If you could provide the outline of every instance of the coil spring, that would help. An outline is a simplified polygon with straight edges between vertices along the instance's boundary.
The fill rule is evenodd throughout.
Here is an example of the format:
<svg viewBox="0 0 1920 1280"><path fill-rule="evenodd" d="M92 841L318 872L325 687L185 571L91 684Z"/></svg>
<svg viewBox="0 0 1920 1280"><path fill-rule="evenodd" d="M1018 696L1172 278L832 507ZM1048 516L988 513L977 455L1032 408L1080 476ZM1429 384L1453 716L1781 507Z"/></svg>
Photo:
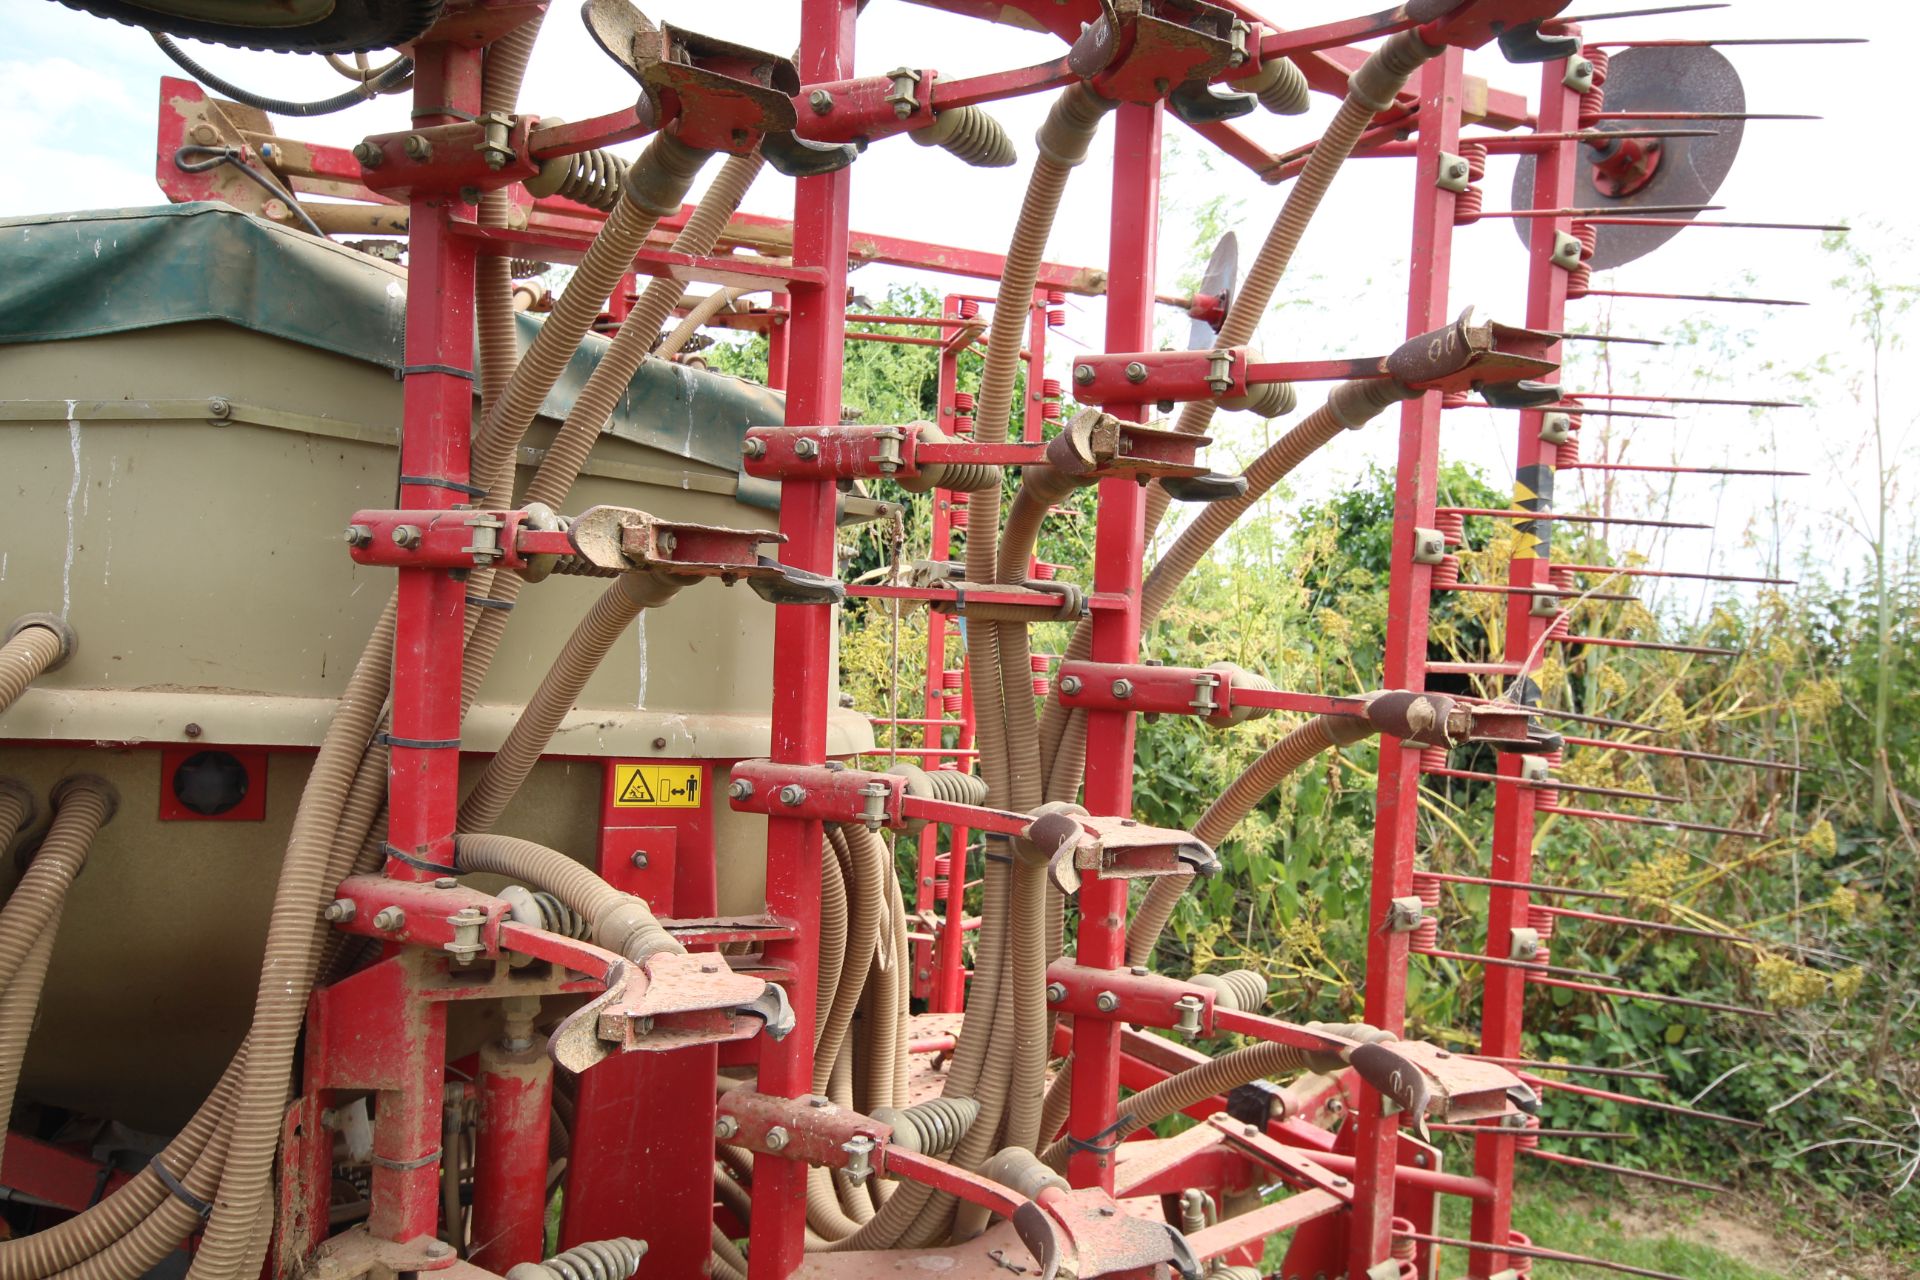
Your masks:
<svg viewBox="0 0 1920 1280"><path fill-rule="evenodd" d="M1061 566L1056 563L1042 561L1035 559L1030 562L1030 577L1036 580L1049 581L1055 580Z"/></svg>
<svg viewBox="0 0 1920 1280"><path fill-rule="evenodd" d="M511 886L499 895L510 904L513 918L518 922L576 940L589 941L592 935L591 924L586 918L569 908L550 892L533 890L520 886Z"/></svg>
<svg viewBox="0 0 1920 1280"><path fill-rule="evenodd" d="M1518 1277L1525 1277L1531 1275L1534 1259L1531 1255L1509 1255L1510 1270ZM1508 1244L1522 1248L1532 1248L1531 1236L1516 1230L1508 1230ZM1523 1139L1516 1145L1522 1146L1537 1145L1537 1137L1531 1145ZM1538 1121L1529 1116L1531 1123L1530 1127L1538 1128Z"/></svg>
<svg viewBox="0 0 1920 1280"><path fill-rule="evenodd" d="M1471 401L1471 392L1466 389L1447 389L1442 391L1442 409L1449 409L1459 408L1468 406Z"/></svg>
<svg viewBox="0 0 1920 1280"><path fill-rule="evenodd" d="M1207 1280L1265 1280L1264 1273L1257 1267L1241 1265L1216 1265L1207 1275Z"/></svg>
<svg viewBox="0 0 1920 1280"><path fill-rule="evenodd" d="M538 276L551 269L552 263L532 259L516 257L509 259L509 273L513 279L523 279Z"/></svg>
<svg viewBox="0 0 1920 1280"><path fill-rule="evenodd" d="M1209 987L1216 991L1216 1003L1223 1001L1232 1008L1244 1012L1258 1012L1266 1006L1269 992L1268 982L1264 975L1252 970L1240 969L1217 975L1199 975L1192 979L1195 984Z"/></svg>
<svg viewBox="0 0 1920 1280"><path fill-rule="evenodd" d="M616 1237L609 1240L585 1242L536 1264L520 1264L508 1273L514 1280L628 1280L636 1271L647 1250L646 1242L626 1237Z"/></svg>
<svg viewBox="0 0 1920 1280"><path fill-rule="evenodd" d="M949 517L949 524L952 529L965 531L968 527L968 509L963 505L956 505L951 511Z"/></svg>
<svg viewBox="0 0 1920 1280"><path fill-rule="evenodd" d="M1553 936L1556 919L1545 907L1530 905L1527 909L1528 927L1534 929L1544 944Z"/></svg>
<svg viewBox="0 0 1920 1280"><path fill-rule="evenodd" d="M1052 400L1042 400L1040 416L1043 422L1058 422L1062 416L1062 404L1057 398Z"/></svg>
<svg viewBox="0 0 1920 1280"><path fill-rule="evenodd" d="M1570 632L1570 619L1567 611L1561 610L1546 629L1546 638L1556 641L1564 640Z"/></svg>
<svg viewBox="0 0 1920 1280"><path fill-rule="evenodd" d="M1391 1221L1391 1229L1394 1234L1389 1256L1397 1261L1411 1261L1416 1257L1418 1245L1416 1241L1410 1238L1415 1229L1411 1220L1395 1216Z"/></svg>
<svg viewBox="0 0 1920 1280"><path fill-rule="evenodd" d="M1430 745L1421 747L1418 758L1419 767L1424 771L1444 770L1450 767L1448 749L1444 746Z"/></svg>
<svg viewBox="0 0 1920 1280"><path fill-rule="evenodd" d="M1534 792L1537 805L1557 805L1560 798L1557 788L1547 785L1553 781L1551 770L1555 766L1550 763L1548 776ZM1547 935L1542 933L1543 941Z"/></svg>
<svg viewBox="0 0 1920 1280"><path fill-rule="evenodd" d="M1046 378L1041 381L1041 416L1044 421L1058 421L1062 415L1062 384L1058 379ZM1049 312L1049 324L1054 323Z"/></svg>
<svg viewBox="0 0 1920 1280"><path fill-rule="evenodd" d="M958 669L947 669L942 672L942 708L945 713L959 714L962 710L963 695L962 690L963 672Z"/></svg>
<svg viewBox="0 0 1920 1280"><path fill-rule="evenodd" d="M1580 127L1587 128L1595 124L1604 108L1604 86L1607 78L1610 56L1606 51L1599 49L1582 50L1592 67L1592 87L1581 96L1578 114Z"/></svg>
<svg viewBox="0 0 1920 1280"><path fill-rule="evenodd" d="M1564 469L1578 465L1580 458L1580 444L1578 434L1570 432L1567 438L1556 445L1554 463L1555 469Z"/></svg>
<svg viewBox="0 0 1920 1280"><path fill-rule="evenodd" d="M1550 570L1550 580L1553 586L1562 590L1578 591L1578 573L1573 568L1566 566L1552 566Z"/></svg>
<svg viewBox="0 0 1920 1280"><path fill-rule="evenodd" d="M1484 205L1484 188L1482 183L1486 170L1488 148L1483 142L1463 142L1460 147L1460 156L1468 164L1468 185L1466 190L1455 195L1453 222L1457 225L1470 225L1481 219Z"/></svg>
<svg viewBox="0 0 1920 1280"><path fill-rule="evenodd" d="M1064 307L1049 307L1046 312L1046 325L1051 328L1061 328L1066 323L1067 313Z"/></svg>
<svg viewBox="0 0 1920 1280"><path fill-rule="evenodd" d="M530 193L540 197L558 195L603 212L611 212L621 199L629 162L604 150L594 149L552 159L544 163L539 174L525 184Z"/></svg>
<svg viewBox="0 0 1920 1280"><path fill-rule="evenodd" d="M1436 515L1436 527L1448 547L1459 547L1465 544L1465 516L1457 511L1448 511Z"/></svg>
<svg viewBox="0 0 1920 1280"><path fill-rule="evenodd" d="M1422 919L1409 936L1409 947L1415 951L1431 951L1437 946L1440 902L1440 882L1431 876L1416 873L1414 879L1414 889L1422 904Z"/></svg>
<svg viewBox="0 0 1920 1280"><path fill-rule="evenodd" d="M1458 556L1447 554L1434 566L1430 581L1431 589L1435 591L1450 591L1459 584L1461 565Z"/></svg>
<svg viewBox="0 0 1920 1280"><path fill-rule="evenodd" d="M977 317L979 313L980 305L976 299L970 298L962 298L959 304L958 315L963 319L971 319ZM969 394L968 399L970 404L972 398Z"/></svg>
<svg viewBox="0 0 1920 1280"><path fill-rule="evenodd" d="M1580 244L1580 258L1578 264L1569 274L1567 293L1568 299L1577 299L1586 296L1591 285L1592 269L1591 262L1597 247L1598 230L1594 224L1583 222L1574 222L1570 232Z"/></svg>
<svg viewBox="0 0 1920 1280"><path fill-rule="evenodd" d="M1264 62L1255 81L1241 87L1251 89L1269 112L1285 115L1305 114L1311 104L1311 93L1306 77L1299 67L1288 58L1275 58Z"/></svg>
<svg viewBox="0 0 1920 1280"><path fill-rule="evenodd" d="M969 434L973 429L973 417L975 406L975 397L972 393L956 392L954 396L954 434ZM967 304L963 303L963 311Z"/></svg>
<svg viewBox="0 0 1920 1280"><path fill-rule="evenodd" d="M1557 748L1542 754L1540 758L1546 761L1550 769L1558 769L1563 765L1565 753L1563 748Z"/></svg>
<svg viewBox="0 0 1920 1280"><path fill-rule="evenodd" d="M1037 697L1046 697L1050 684L1049 675L1051 655L1034 653L1030 655L1030 668L1033 674L1032 683L1033 694Z"/></svg>
<svg viewBox="0 0 1920 1280"><path fill-rule="evenodd" d="M964 1136L978 1115L979 1105L975 1099L964 1097L931 1099L902 1109L883 1108L875 1110L872 1117L893 1127L892 1142L916 1153L934 1155L951 1150Z"/></svg>

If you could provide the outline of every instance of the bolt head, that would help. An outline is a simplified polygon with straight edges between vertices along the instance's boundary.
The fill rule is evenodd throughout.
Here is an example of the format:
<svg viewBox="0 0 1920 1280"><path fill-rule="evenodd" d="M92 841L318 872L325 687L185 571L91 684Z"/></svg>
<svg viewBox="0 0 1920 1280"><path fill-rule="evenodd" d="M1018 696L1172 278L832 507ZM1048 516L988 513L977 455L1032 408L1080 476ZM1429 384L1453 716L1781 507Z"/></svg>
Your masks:
<svg viewBox="0 0 1920 1280"><path fill-rule="evenodd" d="M630 858L630 864L637 869L646 869L649 864L649 859L647 854L642 851L635 851Z"/></svg>
<svg viewBox="0 0 1920 1280"><path fill-rule="evenodd" d="M1096 372L1093 366L1086 364L1076 364L1073 371L1073 379L1076 385L1086 386L1093 382L1096 376Z"/></svg>
<svg viewBox="0 0 1920 1280"><path fill-rule="evenodd" d="M794 443L794 453L797 458L804 459L812 459L818 456L820 452L819 442L809 437L802 437Z"/></svg>
<svg viewBox="0 0 1920 1280"><path fill-rule="evenodd" d="M776 1125L770 1128L765 1135L764 1144L768 1150L776 1152L782 1150L789 1144L790 1136L788 1132L784 1127Z"/></svg>
<svg viewBox="0 0 1920 1280"><path fill-rule="evenodd" d="M1060 678L1059 686L1063 694L1072 695L1078 694L1083 687L1083 683L1079 676L1067 675Z"/></svg>
<svg viewBox="0 0 1920 1280"><path fill-rule="evenodd" d="M374 918L375 927L383 931L396 931L404 926L406 919L405 911L397 907L389 906L382 909Z"/></svg>
<svg viewBox="0 0 1920 1280"><path fill-rule="evenodd" d="M1118 996L1109 990L1098 994L1095 1001L1096 1008L1101 1012L1110 1013L1117 1009L1119 1002Z"/></svg>
<svg viewBox="0 0 1920 1280"><path fill-rule="evenodd" d="M1130 680L1122 678L1114 681L1111 687L1112 695L1117 699L1125 700L1131 698L1135 689Z"/></svg>
<svg viewBox="0 0 1920 1280"><path fill-rule="evenodd" d="M410 134L403 140L403 150L408 157L415 160L424 160L430 157L432 153L432 146L429 140L418 134Z"/></svg>
<svg viewBox="0 0 1920 1280"><path fill-rule="evenodd" d="M778 794L778 798L781 804L791 807L800 805L807 797L806 789L796 784L787 784L782 786Z"/></svg>
<svg viewBox="0 0 1920 1280"><path fill-rule="evenodd" d="M808 97L809 106L816 114L825 115L831 112L834 106L834 99L832 93L824 89L816 89L811 92Z"/></svg>
<svg viewBox="0 0 1920 1280"><path fill-rule="evenodd" d="M754 788L752 783L749 779L738 778L731 781L728 787L728 796L734 800L743 801L753 796Z"/></svg>
<svg viewBox="0 0 1920 1280"><path fill-rule="evenodd" d="M184 735L191 739L196 739L200 737L204 731L200 725L196 722L190 722L182 728Z"/></svg>
<svg viewBox="0 0 1920 1280"><path fill-rule="evenodd" d="M458 887L458 879L449 876L435 878L433 885L437 890L450 890Z"/></svg>
<svg viewBox="0 0 1920 1280"><path fill-rule="evenodd" d="M346 529L345 538L347 545L354 548L362 548L371 544L373 540L373 533L369 526L362 524L352 524Z"/></svg>
<svg viewBox="0 0 1920 1280"><path fill-rule="evenodd" d="M1148 370L1144 363L1137 361L1127 363L1124 371L1126 379L1131 383L1138 384L1144 382L1148 376Z"/></svg>
<svg viewBox="0 0 1920 1280"><path fill-rule="evenodd" d="M742 444L742 455L749 459L758 459L764 457L767 451L765 440L755 437L747 437Z"/></svg>
<svg viewBox="0 0 1920 1280"><path fill-rule="evenodd" d="M422 542L423 536L421 529L417 526L409 524L397 525L392 531L391 538L395 544L404 549L411 549L417 547Z"/></svg>
<svg viewBox="0 0 1920 1280"><path fill-rule="evenodd" d="M443 1241L431 1240L426 1243L422 1251L428 1258L443 1258L449 1256L452 1252L452 1247Z"/></svg>
<svg viewBox="0 0 1920 1280"><path fill-rule="evenodd" d="M1049 1004L1058 1004L1066 998L1067 992L1063 984L1056 982L1049 983L1046 989L1046 997Z"/></svg>
<svg viewBox="0 0 1920 1280"><path fill-rule="evenodd" d="M354 146L352 153L357 161L365 168L372 169L380 167L384 161L384 152L379 146L369 140L364 140Z"/></svg>
<svg viewBox="0 0 1920 1280"><path fill-rule="evenodd" d="M733 1116L723 1115L716 1119L714 1127L715 1137L720 1140L728 1140L736 1136L739 1130L739 1123Z"/></svg>
<svg viewBox="0 0 1920 1280"><path fill-rule="evenodd" d="M323 918L332 923L343 923L351 921L357 913L357 903L350 899L336 899L323 910Z"/></svg>

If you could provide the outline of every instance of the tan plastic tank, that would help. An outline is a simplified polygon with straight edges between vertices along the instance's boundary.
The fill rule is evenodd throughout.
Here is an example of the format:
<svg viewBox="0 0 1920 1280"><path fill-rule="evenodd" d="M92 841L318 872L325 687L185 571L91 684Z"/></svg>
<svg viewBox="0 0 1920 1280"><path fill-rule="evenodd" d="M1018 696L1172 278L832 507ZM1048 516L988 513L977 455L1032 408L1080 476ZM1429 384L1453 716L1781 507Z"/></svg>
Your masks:
<svg viewBox="0 0 1920 1280"><path fill-rule="evenodd" d="M341 537L354 510L394 503L400 415L398 268L209 205L0 223L0 251L54 291L67 256L107 258L94 271L121 300L49 299L4 308L0 336L0 626L30 611L65 617L79 638L77 652L0 716L0 771L41 796L70 772L97 772L118 787L122 803L70 894L21 1087L22 1097L167 1132L202 1098L249 1024L269 906L292 814L333 704L393 585L392 571L355 566ZM747 589L703 581L640 620L594 677L498 829L595 860L607 759L729 761L767 753L773 608ZM686 521L769 529L776 513L741 500L737 433L751 422L778 421L779 399L760 387L651 361L598 446L565 509L615 503ZM462 736L470 782L604 583L556 576L526 590ZM170 768L185 752L265 749L264 816L182 813ZM712 805L721 913L758 912L763 900L762 820ZM206 267L205 298L142 295L139 279L156 248L166 249L167 281ZM844 756L872 745L866 718L835 710L829 752ZM605 340L592 338L546 408L558 415ZM522 480L558 421L543 415L522 450ZM18 874L19 855L0 858L0 890Z"/></svg>

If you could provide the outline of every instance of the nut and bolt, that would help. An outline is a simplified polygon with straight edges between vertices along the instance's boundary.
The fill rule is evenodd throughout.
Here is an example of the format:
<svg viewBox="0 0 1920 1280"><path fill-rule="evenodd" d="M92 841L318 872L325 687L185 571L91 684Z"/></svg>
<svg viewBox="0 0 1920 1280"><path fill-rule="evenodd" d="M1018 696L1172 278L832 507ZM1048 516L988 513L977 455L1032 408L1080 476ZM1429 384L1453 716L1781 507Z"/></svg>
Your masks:
<svg viewBox="0 0 1920 1280"><path fill-rule="evenodd" d="M714 1132L716 1139L724 1141L734 1138L739 1133L739 1123L735 1118L729 1115L722 1115L716 1119L714 1126Z"/></svg>
<svg viewBox="0 0 1920 1280"><path fill-rule="evenodd" d="M357 903L350 899L336 899L327 905L322 914L324 919L333 923L346 923L352 921L357 914Z"/></svg>
<svg viewBox="0 0 1920 1280"><path fill-rule="evenodd" d="M439 890L450 890L458 887L458 880L450 876L437 877L433 882L433 887Z"/></svg>
<svg viewBox="0 0 1920 1280"><path fill-rule="evenodd" d="M833 94L825 89L815 89L808 95L808 102L812 111L820 116L828 114L833 110L834 104Z"/></svg>
<svg viewBox="0 0 1920 1280"><path fill-rule="evenodd" d="M183 727L183 735L190 739L196 739L200 737L204 731L200 725L196 722L190 722Z"/></svg>
<svg viewBox="0 0 1920 1280"><path fill-rule="evenodd" d="M1104 1013L1111 1013L1118 1008L1120 1001L1118 996L1112 991L1102 991L1096 996L1095 1005L1097 1010Z"/></svg>
<svg viewBox="0 0 1920 1280"><path fill-rule="evenodd" d="M1174 1005L1178 1013L1174 1029L1184 1035L1193 1036L1198 1035L1202 1029L1201 1018L1203 1003L1199 996L1188 995L1180 998Z"/></svg>
<svg viewBox="0 0 1920 1280"><path fill-rule="evenodd" d="M203 122L194 125L190 131L191 140L195 143L204 146L209 146L218 142L218 133L212 125Z"/></svg>
<svg viewBox="0 0 1920 1280"><path fill-rule="evenodd" d="M1136 384L1142 383L1148 378L1148 370L1144 363L1137 361L1131 361L1125 367L1124 373L1128 382Z"/></svg>
<svg viewBox="0 0 1920 1280"><path fill-rule="evenodd" d="M1073 675L1063 675L1059 681L1059 686L1062 693L1068 695L1076 695L1082 690L1083 683L1080 677Z"/></svg>
<svg viewBox="0 0 1920 1280"><path fill-rule="evenodd" d="M1048 984L1046 990L1046 997L1049 1004L1059 1004L1066 998L1067 992L1063 983L1054 982Z"/></svg>
<svg viewBox="0 0 1920 1280"><path fill-rule="evenodd" d="M374 919L374 924L377 929L392 932L400 929L406 924L406 912L402 909L393 905L380 909Z"/></svg>
<svg viewBox="0 0 1920 1280"><path fill-rule="evenodd" d="M787 784L782 786L778 794L778 798L781 804L791 807L799 805L805 801L808 794L806 789L796 784Z"/></svg>
<svg viewBox="0 0 1920 1280"><path fill-rule="evenodd" d="M1096 376L1096 371L1092 365L1082 363L1075 365L1073 372L1073 379L1076 385L1085 386L1092 384Z"/></svg>
<svg viewBox="0 0 1920 1280"><path fill-rule="evenodd" d="M809 1106L816 1109L823 1109L831 1105L830 1099L817 1094L815 1095L809 1095L806 1100Z"/></svg>
<svg viewBox="0 0 1920 1280"><path fill-rule="evenodd" d="M876 1141L870 1136L862 1134L849 1139L841 1148L848 1158L844 1168L847 1175L857 1181L866 1179L872 1172L871 1156L876 1147Z"/></svg>
<svg viewBox="0 0 1920 1280"><path fill-rule="evenodd" d="M356 160L366 169L376 169L384 163L385 156L382 148L370 141L364 140L353 147L352 153Z"/></svg>
<svg viewBox="0 0 1920 1280"><path fill-rule="evenodd" d="M409 134L403 141L403 152L409 158L416 161L425 161L431 157L433 148L431 142L421 134Z"/></svg>
<svg viewBox="0 0 1920 1280"><path fill-rule="evenodd" d="M747 437L742 444L742 455L748 459L758 459L764 457L767 451L765 441L757 437Z"/></svg>
<svg viewBox="0 0 1920 1280"><path fill-rule="evenodd" d="M1128 971L1131 976L1138 977L1146 977L1151 971L1145 966L1131 966Z"/></svg>
<svg viewBox="0 0 1920 1280"><path fill-rule="evenodd" d="M1117 699L1125 700L1131 698L1134 692L1134 686L1130 680L1123 678L1114 680L1111 687L1112 695Z"/></svg>
<svg viewBox="0 0 1920 1280"><path fill-rule="evenodd" d="M637 869L646 869L649 864L649 858L646 852L640 851L636 851L630 857L630 865Z"/></svg>
<svg viewBox="0 0 1920 1280"><path fill-rule="evenodd" d="M208 411L210 417L217 419L226 419L232 415L232 404L223 397L214 397L209 402Z"/></svg>
<svg viewBox="0 0 1920 1280"><path fill-rule="evenodd" d="M754 793L754 787L750 780L741 778L731 780L728 787L728 794L731 799L738 801L748 800Z"/></svg>
<svg viewBox="0 0 1920 1280"><path fill-rule="evenodd" d="M810 460L818 457L820 450L819 442L811 437L801 437L794 443L794 453L797 458L805 460Z"/></svg>
<svg viewBox="0 0 1920 1280"><path fill-rule="evenodd" d="M345 533L345 541L349 547L362 548L371 544L374 537L373 532L368 525L355 523L348 526Z"/></svg>
<svg viewBox="0 0 1920 1280"><path fill-rule="evenodd" d="M774 1152L782 1151L790 1143L790 1135L784 1127L776 1125L768 1129L764 1137L764 1144L767 1150Z"/></svg>
<svg viewBox="0 0 1920 1280"><path fill-rule="evenodd" d="M423 1246L423 1252L426 1257L433 1259L445 1258L451 1255L453 1251L452 1246L443 1241L435 1240L430 1240Z"/></svg>
<svg viewBox="0 0 1920 1280"><path fill-rule="evenodd" d="M422 530L417 526L409 524L403 524L395 527L392 531L391 537L393 542L403 549L413 549L421 544L423 537Z"/></svg>

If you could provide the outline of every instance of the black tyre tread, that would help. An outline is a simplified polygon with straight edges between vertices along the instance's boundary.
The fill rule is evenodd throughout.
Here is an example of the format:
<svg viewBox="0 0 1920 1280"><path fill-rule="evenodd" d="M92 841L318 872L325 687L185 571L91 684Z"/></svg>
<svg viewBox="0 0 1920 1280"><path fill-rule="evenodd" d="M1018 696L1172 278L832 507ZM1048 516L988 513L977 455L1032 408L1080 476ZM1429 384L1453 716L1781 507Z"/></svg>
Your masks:
<svg viewBox="0 0 1920 1280"><path fill-rule="evenodd" d="M419 36L437 19L445 0L336 0L335 8L325 19L299 27L256 27L172 17L159 10L123 0L57 0L66 7L138 28L232 47L266 51L316 53L358 53L390 48Z"/></svg>

